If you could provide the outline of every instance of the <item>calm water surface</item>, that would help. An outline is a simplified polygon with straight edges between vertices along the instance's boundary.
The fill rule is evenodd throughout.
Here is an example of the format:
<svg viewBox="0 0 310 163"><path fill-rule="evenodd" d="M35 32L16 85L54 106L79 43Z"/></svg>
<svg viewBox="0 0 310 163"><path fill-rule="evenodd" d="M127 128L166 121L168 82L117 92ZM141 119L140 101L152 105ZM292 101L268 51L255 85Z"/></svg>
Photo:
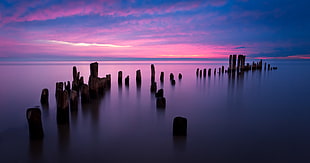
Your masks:
<svg viewBox="0 0 310 163"><path fill-rule="evenodd" d="M227 61L190 62L156 61L108 61L99 63L99 76L112 75L112 88L100 99L94 100L88 105L79 105L78 114L70 114L70 125L66 127L58 127L56 121L55 83L59 81L72 81L72 67L76 66L87 81L89 74L89 62L0 62L0 84L0 162L310 162L310 61L274 61L270 63L278 67L278 70L249 72L233 77L226 74L218 74L205 78L197 78L195 72L197 68L218 68L223 65L227 68ZM42 88L48 88L50 92L50 104L48 109L42 109L42 118L45 135L44 141L33 142L28 139L28 126L25 115L26 108L40 105L40 96ZM157 87L164 89L167 105L165 110L156 109L154 94L150 93L150 63L155 63ZM188 120L188 136L184 139L174 139L172 135L172 121L175 116L185 116ZM122 87L117 86L117 74L119 70L123 71L123 77L130 75L130 86L125 88L124 81ZM141 69L142 77L142 85L140 89L135 86L135 73L136 69ZM169 73L175 73L176 85L172 87L169 81ZM161 71L165 71L165 82L160 85L159 76ZM183 80L178 80L177 75L180 71L183 75Z"/></svg>

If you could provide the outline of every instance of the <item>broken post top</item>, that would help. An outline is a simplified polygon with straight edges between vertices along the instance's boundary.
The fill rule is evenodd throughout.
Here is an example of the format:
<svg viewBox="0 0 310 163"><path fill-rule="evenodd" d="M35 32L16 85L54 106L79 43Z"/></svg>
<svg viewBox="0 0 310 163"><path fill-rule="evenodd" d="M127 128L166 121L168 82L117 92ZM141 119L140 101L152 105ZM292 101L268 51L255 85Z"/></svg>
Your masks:
<svg viewBox="0 0 310 163"><path fill-rule="evenodd" d="M98 77L98 63L96 62L92 63L90 65L90 76L94 77Z"/></svg>

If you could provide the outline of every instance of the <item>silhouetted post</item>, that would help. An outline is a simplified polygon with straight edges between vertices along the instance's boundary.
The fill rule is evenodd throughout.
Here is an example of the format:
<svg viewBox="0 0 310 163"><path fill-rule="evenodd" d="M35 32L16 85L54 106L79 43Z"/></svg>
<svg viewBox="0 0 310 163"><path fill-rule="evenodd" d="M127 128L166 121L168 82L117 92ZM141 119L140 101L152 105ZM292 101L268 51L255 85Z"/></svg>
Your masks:
<svg viewBox="0 0 310 163"><path fill-rule="evenodd" d="M151 83L155 82L155 69L154 64L151 64Z"/></svg>
<svg viewBox="0 0 310 163"><path fill-rule="evenodd" d="M111 74L107 74L106 76L107 82L107 87L110 88L111 86Z"/></svg>
<svg viewBox="0 0 310 163"><path fill-rule="evenodd" d="M126 76L125 81L125 85L128 86L129 86L129 76Z"/></svg>
<svg viewBox="0 0 310 163"><path fill-rule="evenodd" d="M270 64L268 64L268 70L270 70Z"/></svg>
<svg viewBox="0 0 310 163"><path fill-rule="evenodd" d="M163 89L159 89L155 95L155 97L158 97L156 98L160 97L164 97L164 93Z"/></svg>
<svg viewBox="0 0 310 163"><path fill-rule="evenodd" d="M68 93L65 89L62 93L61 92L57 101L57 124L68 124L69 122L69 110Z"/></svg>
<svg viewBox="0 0 310 163"><path fill-rule="evenodd" d="M232 68L234 72L236 69L236 62L237 56L235 55L233 55L233 59Z"/></svg>
<svg viewBox="0 0 310 163"><path fill-rule="evenodd" d="M224 66L222 66L222 75L224 72Z"/></svg>
<svg viewBox="0 0 310 163"><path fill-rule="evenodd" d="M63 90L63 82L56 82L56 88L55 95L57 101L59 95Z"/></svg>
<svg viewBox="0 0 310 163"><path fill-rule="evenodd" d="M264 64L264 70L266 70L266 61Z"/></svg>
<svg viewBox="0 0 310 163"><path fill-rule="evenodd" d="M42 90L41 97L40 101L42 105L48 105L49 103L49 92L47 88L45 88Z"/></svg>
<svg viewBox="0 0 310 163"><path fill-rule="evenodd" d="M214 68L214 75L216 75L216 68Z"/></svg>
<svg viewBox="0 0 310 163"><path fill-rule="evenodd" d="M164 82L164 72L161 72L160 77L160 82Z"/></svg>
<svg viewBox="0 0 310 163"><path fill-rule="evenodd" d="M98 63L96 62L92 63L90 65L90 76L94 77L98 77Z"/></svg>
<svg viewBox="0 0 310 163"><path fill-rule="evenodd" d="M182 79L182 74L180 72L178 75L179 80Z"/></svg>
<svg viewBox="0 0 310 163"><path fill-rule="evenodd" d="M209 68L208 71L208 75L210 78L211 74L211 68Z"/></svg>
<svg viewBox="0 0 310 163"><path fill-rule="evenodd" d="M203 76L205 79L206 75L206 68L204 68L203 71Z"/></svg>
<svg viewBox="0 0 310 163"><path fill-rule="evenodd" d="M137 85L141 85L141 72L142 71L138 70L136 72L136 81Z"/></svg>
<svg viewBox="0 0 310 163"><path fill-rule="evenodd" d="M75 65L73 68L73 81L78 80L77 75L77 69Z"/></svg>
<svg viewBox="0 0 310 163"><path fill-rule="evenodd" d="M28 108L26 112L26 116L28 123L29 131L29 135L30 139L43 139L44 135L42 124L41 115L41 110L38 108Z"/></svg>
<svg viewBox="0 0 310 163"><path fill-rule="evenodd" d="M98 63L96 62L90 64L90 74L88 83L89 87L89 94L91 98L97 98L97 97L99 94L99 86L98 69Z"/></svg>
<svg viewBox="0 0 310 163"><path fill-rule="evenodd" d="M72 111L76 111L78 108L78 92L74 90L72 90L70 97L70 110Z"/></svg>
<svg viewBox="0 0 310 163"><path fill-rule="evenodd" d="M87 84L83 84L81 88L81 102L84 103L88 103L90 101L89 88Z"/></svg>
<svg viewBox="0 0 310 163"><path fill-rule="evenodd" d="M173 73L170 73L170 80L174 80L174 76Z"/></svg>
<svg viewBox="0 0 310 163"><path fill-rule="evenodd" d="M218 69L219 74L221 74L221 68Z"/></svg>
<svg viewBox="0 0 310 163"><path fill-rule="evenodd" d="M199 73L200 78L202 78L202 70L200 70Z"/></svg>
<svg viewBox="0 0 310 163"><path fill-rule="evenodd" d="M157 91L157 83L156 82L152 82L151 84L150 91L153 93Z"/></svg>
<svg viewBox="0 0 310 163"><path fill-rule="evenodd" d="M70 80L69 82L68 80L66 84L65 82L65 91L66 89L69 94L70 94L71 90Z"/></svg>
<svg viewBox="0 0 310 163"><path fill-rule="evenodd" d="M200 76L199 75L199 68L197 68L196 71L196 77Z"/></svg>
<svg viewBox="0 0 310 163"><path fill-rule="evenodd" d="M170 80L172 85L175 85L175 81L173 73L170 73Z"/></svg>
<svg viewBox="0 0 310 163"><path fill-rule="evenodd" d="M232 55L230 55L229 58L229 64L228 71L229 73L232 69Z"/></svg>
<svg viewBox="0 0 310 163"><path fill-rule="evenodd" d="M166 101L165 97L158 97L156 101L156 107L158 108L162 108L163 110L166 106Z"/></svg>
<svg viewBox="0 0 310 163"><path fill-rule="evenodd" d="M122 71L119 71L118 74L118 84L121 85L122 83Z"/></svg>
<svg viewBox="0 0 310 163"><path fill-rule="evenodd" d="M187 134L187 119L183 117L175 117L173 121L173 136L186 136Z"/></svg>

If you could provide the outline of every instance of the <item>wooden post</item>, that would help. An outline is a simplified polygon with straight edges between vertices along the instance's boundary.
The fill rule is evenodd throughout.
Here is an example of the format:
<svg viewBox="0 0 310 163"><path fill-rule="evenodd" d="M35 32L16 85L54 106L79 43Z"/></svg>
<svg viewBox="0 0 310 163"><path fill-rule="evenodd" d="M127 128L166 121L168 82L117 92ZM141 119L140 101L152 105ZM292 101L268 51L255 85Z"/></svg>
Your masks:
<svg viewBox="0 0 310 163"><path fill-rule="evenodd" d="M138 70L136 72L136 81L137 85L141 85L141 72L142 71Z"/></svg>
<svg viewBox="0 0 310 163"><path fill-rule="evenodd" d="M155 82L155 69L154 64L151 64L151 83Z"/></svg>
<svg viewBox="0 0 310 163"><path fill-rule="evenodd" d="M26 112L26 116L28 123L29 131L29 135L30 139L43 139L44 135L42 124L41 115L41 110L38 108L28 108Z"/></svg>
<svg viewBox="0 0 310 163"><path fill-rule="evenodd" d="M61 92L57 101L57 124L68 124L69 122L69 105L68 98L69 96L67 91L65 90Z"/></svg>
<svg viewBox="0 0 310 163"><path fill-rule="evenodd" d="M49 92L47 88L45 88L42 90L41 97L40 101L42 105L48 105L49 103Z"/></svg>
<svg viewBox="0 0 310 163"><path fill-rule="evenodd" d="M208 75L210 78L211 74L211 68L209 68L208 71Z"/></svg>
<svg viewBox="0 0 310 163"><path fill-rule="evenodd" d="M158 97L156 98L160 97L164 97L164 93L163 89L159 89L155 95L155 97Z"/></svg>
<svg viewBox="0 0 310 163"><path fill-rule="evenodd" d="M199 75L199 68L197 68L196 71L196 77L200 76Z"/></svg>
<svg viewBox="0 0 310 163"><path fill-rule="evenodd" d="M224 66L222 66L222 75L224 72Z"/></svg>
<svg viewBox="0 0 310 163"><path fill-rule="evenodd" d="M164 72L161 72L160 77L160 82L164 82Z"/></svg>
<svg viewBox="0 0 310 163"><path fill-rule="evenodd" d="M72 90L70 97L70 110L73 111L77 111L78 107L78 92L74 90Z"/></svg>
<svg viewBox="0 0 310 163"><path fill-rule="evenodd" d="M118 84L121 85L122 83L122 71L119 71L118 74Z"/></svg>
<svg viewBox="0 0 310 163"><path fill-rule="evenodd" d="M151 85L150 90L153 94L154 93L157 91L157 83L156 82L152 82Z"/></svg>
<svg viewBox="0 0 310 163"><path fill-rule="evenodd" d="M203 71L203 76L205 79L206 75L206 68L204 68Z"/></svg>
<svg viewBox="0 0 310 163"><path fill-rule="evenodd" d="M129 86L129 76L126 76L125 81L125 86Z"/></svg>
<svg viewBox="0 0 310 163"><path fill-rule="evenodd" d="M83 84L81 88L81 102L84 103L88 103L90 100L90 98L89 95L90 97L89 92L89 86L87 84Z"/></svg>
<svg viewBox="0 0 310 163"><path fill-rule="evenodd" d="M175 117L173 121L173 136L186 136L187 134L187 119L183 117Z"/></svg>
<svg viewBox="0 0 310 163"><path fill-rule="evenodd" d="M166 106L166 101L165 97L158 97L156 100L156 107L158 108L162 108L163 110Z"/></svg>
<svg viewBox="0 0 310 163"><path fill-rule="evenodd" d="M183 79L182 78L182 74L180 72L178 75L179 80Z"/></svg>
<svg viewBox="0 0 310 163"><path fill-rule="evenodd" d="M98 77L98 63L96 62L92 63L90 65L90 76L97 77Z"/></svg>

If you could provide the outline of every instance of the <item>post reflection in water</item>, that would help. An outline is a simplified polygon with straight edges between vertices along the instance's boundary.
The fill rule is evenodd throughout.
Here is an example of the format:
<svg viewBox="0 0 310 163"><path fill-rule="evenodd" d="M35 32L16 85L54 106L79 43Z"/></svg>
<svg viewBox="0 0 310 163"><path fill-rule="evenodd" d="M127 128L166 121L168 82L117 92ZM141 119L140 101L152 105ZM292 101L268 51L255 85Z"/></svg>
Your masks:
<svg viewBox="0 0 310 163"><path fill-rule="evenodd" d="M29 153L31 157L31 160L38 161L42 161L42 156L44 151L43 150L43 140L35 140L29 139Z"/></svg>
<svg viewBox="0 0 310 163"><path fill-rule="evenodd" d="M69 152L70 142L70 125L68 124L57 125L58 131L58 147L59 155L62 157L66 157L68 152Z"/></svg>

